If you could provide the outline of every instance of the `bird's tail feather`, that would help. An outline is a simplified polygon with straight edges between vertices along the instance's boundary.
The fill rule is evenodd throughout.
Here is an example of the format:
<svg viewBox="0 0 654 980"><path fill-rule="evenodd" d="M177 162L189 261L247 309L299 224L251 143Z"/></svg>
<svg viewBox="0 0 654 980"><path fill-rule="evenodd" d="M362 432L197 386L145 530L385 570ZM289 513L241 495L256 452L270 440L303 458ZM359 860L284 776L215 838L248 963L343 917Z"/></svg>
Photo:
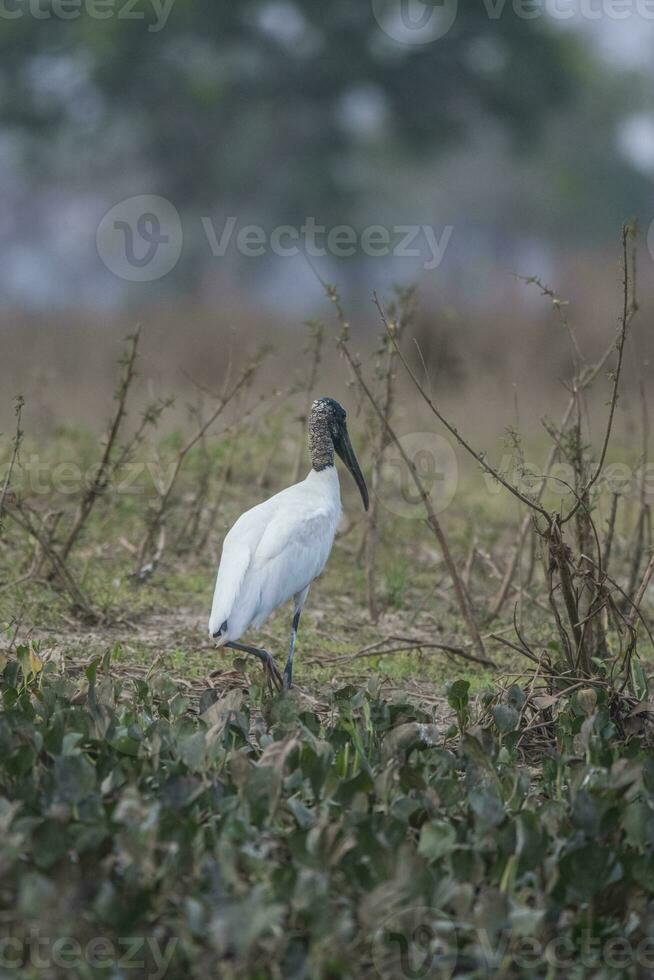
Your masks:
<svg viewBox="0 0 654 980"><path fill-rule="evenodd" d="M229 547L227 540L224 545L217 577L209 624L209 632L212 637L216 636L219 647L227 642L229 637L228 622L238 598L244 578L250 563L251 554L249 548L241 544L239 547Z"/></svg>

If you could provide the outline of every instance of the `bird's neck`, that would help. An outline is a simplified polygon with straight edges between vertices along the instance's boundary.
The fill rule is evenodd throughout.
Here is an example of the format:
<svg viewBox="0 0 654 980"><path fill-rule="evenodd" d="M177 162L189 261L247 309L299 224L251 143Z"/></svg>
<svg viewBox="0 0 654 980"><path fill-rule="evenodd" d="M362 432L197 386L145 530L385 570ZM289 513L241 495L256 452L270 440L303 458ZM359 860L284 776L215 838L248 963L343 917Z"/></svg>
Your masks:
<svg viewBox="0 0 654 980"><path fill-rule="evenodd" d="M309 419L309 443L312 466L313 470L320 472L326 468L334 466L334 451L333 442L327 422L317 416Z"/></svg>

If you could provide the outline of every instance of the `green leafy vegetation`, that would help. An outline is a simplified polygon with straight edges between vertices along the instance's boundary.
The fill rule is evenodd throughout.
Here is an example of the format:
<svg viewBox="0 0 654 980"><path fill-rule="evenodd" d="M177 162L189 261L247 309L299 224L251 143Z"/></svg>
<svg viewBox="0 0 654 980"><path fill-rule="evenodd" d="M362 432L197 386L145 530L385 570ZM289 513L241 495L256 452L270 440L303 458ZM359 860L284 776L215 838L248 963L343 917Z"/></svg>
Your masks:
<svg viewBox="0 0 654 980"><path fill-rule="evenodd" d="M307 708L296 696L262 700L259 692L205 690L195 703L166 674L123 680L108 656L94 659L81 673L66 673L25 645L6 661L1 677L0 750L0 905L6 937L2 968L21 965L24 977L40 976L36 956L57 976L312 977L623 977L652 967L651 909L654 892L654 760L639 736L619 742L604 706L567 698L558 704L553 719L559 748L529 766L517 751L519 688L488 725L470 725L467 684L456 682L448 692L459 723L445 736L428 707L382 697L377 680L333 690L321 710Z"/></svg>

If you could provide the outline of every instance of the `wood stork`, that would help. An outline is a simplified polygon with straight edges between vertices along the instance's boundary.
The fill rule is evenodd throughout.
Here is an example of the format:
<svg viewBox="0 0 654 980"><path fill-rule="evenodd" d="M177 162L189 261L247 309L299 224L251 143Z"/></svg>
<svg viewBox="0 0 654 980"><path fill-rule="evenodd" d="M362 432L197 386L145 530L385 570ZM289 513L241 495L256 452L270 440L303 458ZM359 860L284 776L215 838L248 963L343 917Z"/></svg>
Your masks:
<svg viewBox="0 0 654 980"><path fill-rule="evenodd" d="M261 659L269 687L291 688L294 650L300 616L312 582L322 571L330 554L341 511L339 479L334 463L334 451L343 461L357 483L366 511L368 507L368 491L348 434L345 409L333 399L325 397L313 402L308 424L312 469L305 480L289 487L241 515L224 539L209 622L209 632L219 645L252 654ZM249 627L261 628L272 612L291 598L295 601L287 660L282 680L271 654L265 650L237 642Z"/></svg>

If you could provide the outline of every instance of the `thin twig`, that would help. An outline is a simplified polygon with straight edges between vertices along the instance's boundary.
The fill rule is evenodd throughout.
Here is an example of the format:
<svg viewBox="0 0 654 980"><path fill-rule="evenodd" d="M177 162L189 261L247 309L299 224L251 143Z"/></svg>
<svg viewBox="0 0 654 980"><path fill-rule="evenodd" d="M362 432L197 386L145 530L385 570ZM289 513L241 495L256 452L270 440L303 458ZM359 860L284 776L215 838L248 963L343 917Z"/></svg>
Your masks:
<svg viewBox="0 0 654 980"><path fill-rule="evenodd" d="M250 382L260 363L260 359L255 359L242 373L230 390L220 399L216 408L200 426L193 436L186 442L178 452L168 481L160 496L158 504L150 518L147 529L139 550L139 557L136 575L140 576L146 564L152 561L150 552L164 520L179 473L188 454L215 422L239 391Z"/></svg>
<svg viewBox="0 0 654 980"><path fill-rule="evenodd" d="M484 645L471 608L468 603L464 589L444 532L434 510L430 496L419 476L415 465L408 455L369 388L363 376L359 363L352 355L347 344L348 328L335 287L327 286L327 294L334 304L341 324L341 333L338 344L353 372L360 387L368 399L381 423L385 428L390 439L398 450L409 472L419 494L427 516L427 523L433 532L438 542L455 591L459 608L466 624L472 641L482 659L486 659Z"/></svg>
<svg viewBox="0 0 654 980"><path fill-rule="evenodd" d="M103 453L94 476L80 502L72 526L60 552L61 561L65 562L85 524L98 498L106 489L110 472L112 455L126 411L126 403L130 388L135 376L135 368L142 326L138 325L134 333L128 338L129 346L124 361L124 371L116 395L117 407L108 432Z"/></svg>
<svg viewBox="0 0 654 980"><path fill-rule="evenodd" d="M421 396L436 417L455 439L477 462L482 468L514 496L534 511L538 513L549 523L551 515L533 499L528 497L504 478L496 469L487 462L483 454L475 450L470 444L442 414L429 395L404 356L396 341L383 308L375 292L373 296L375 304L385 325L390 337L396 348L399 358Z"/></svg>
<svg viewBox="0 0 654 980"><path fill-rule="evenodd" d="M378 538L379 532L379 487L385 452L390 442L387 427L382 424L378 428L371 478L371 498L364 543L366 559L367 593L369 614L372 622L377 622L379 615L376 591ZM394 405L395 372L397 357L395 346L389 343L388 338L384 332L383 344L386 360L384 372L384 388L380 406L385 419L391 421ZM407 290L400 293L399 314L393 321L392 326L398 345L413 314L413 290Z"/></svg>
<svg viewBox="0 0 654 980"><path fill-rule="evenodd" d="M0 495L0 533L2 532L3 526L2 518L4 513L6 501L9 493L13 471L19 456L20 448L23 436L23 432L21 428L22 416L22 412L24 405L24 399L22 395L18 395L16 399L15 411L16 421L16 427L14 436L12 442L12 452Z"/></svg>
<svg viewBox="0 0 654 980"><path fill-rule="evenodd" d="M630 297L629 258L628 247L630 237L632 233L630 226L624 224L622 233L623 263L623 306L616 345L617 353L617 364L613 376L613 383L608 417L599 460L593 473L579 494L579 498L583 500L599 478L604 465L611 436L618 397L623 360L624 348L629 326L637 309ZM566 523L577 511L580 505L579 499L569 513L561 519L561 524Z"/></svg>
<svg viewBox="0 0 654 980"><path fill-rule="evenodd" d="M654 551L649 560L639 587L633 600L631 609L627 621L632 627L635 623L636 616L640 614L640 607L654 570Z"/></svg>

